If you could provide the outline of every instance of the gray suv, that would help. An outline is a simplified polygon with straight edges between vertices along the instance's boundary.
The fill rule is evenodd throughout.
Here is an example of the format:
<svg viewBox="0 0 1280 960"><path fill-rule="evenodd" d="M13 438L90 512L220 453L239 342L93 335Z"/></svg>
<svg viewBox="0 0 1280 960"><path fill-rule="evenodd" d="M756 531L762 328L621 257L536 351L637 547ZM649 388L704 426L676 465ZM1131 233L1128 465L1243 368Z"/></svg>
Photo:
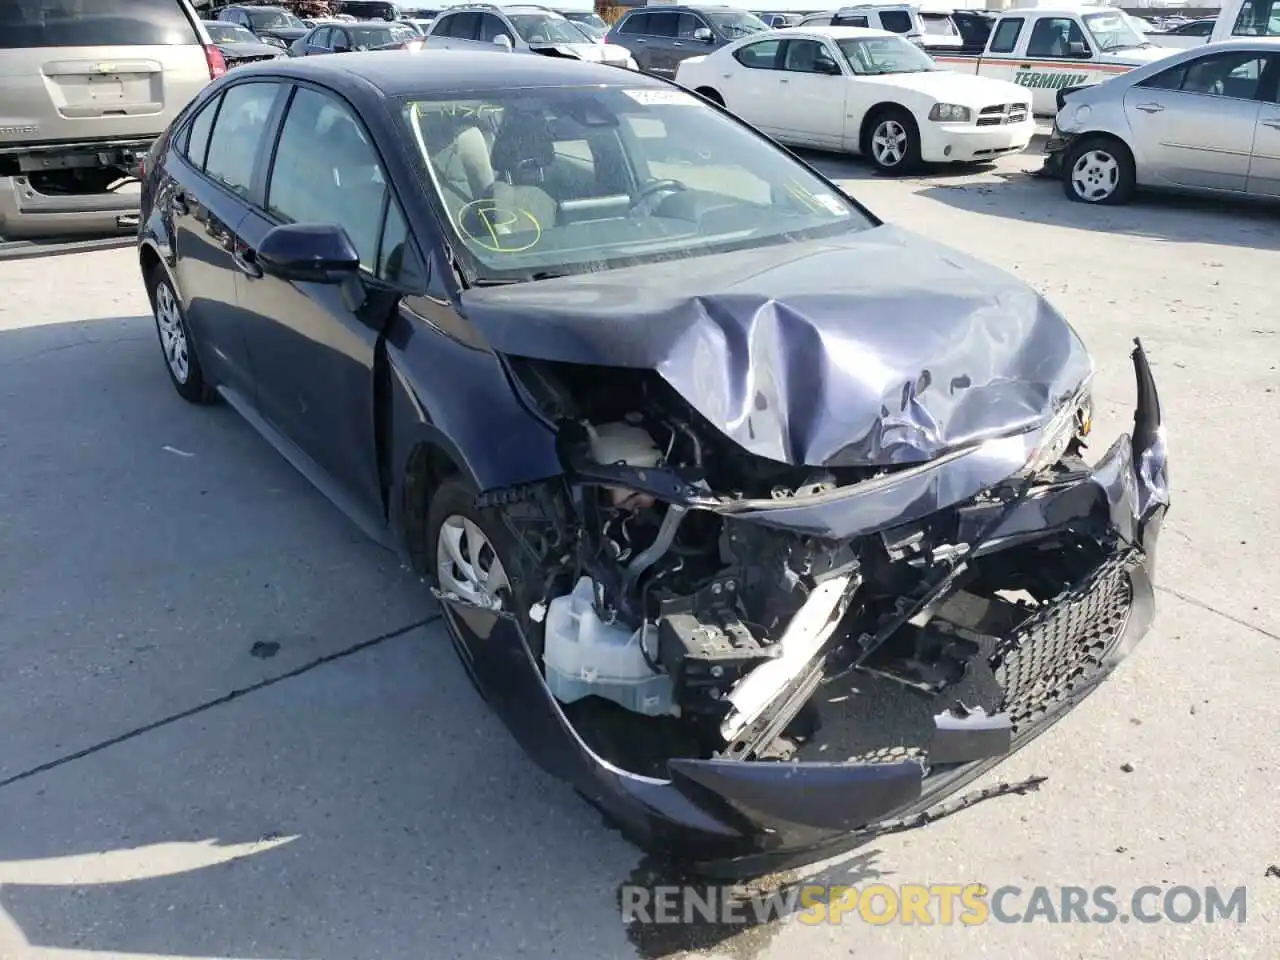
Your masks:
<svg viewBox="0 0 1280 960"><path fill-rule="evenodd" d="M112 233L136 230L139 195L127 184L155 140L196 93L226 69L222 55L209 39L188 0L0 0L0 236L6 239Z"/></svg>
<svg viewBox="0 0 1280 960"><path fill-rule="evenodd" d="M616 23L605 38L606 45L620 45L630 50L642 71L673 80L679 63L689 57L704 55L719 47L753 33L769 30L765 23L752 14L740 9L724 6L651 5L631 10Z"/></svg>
<svg viewBox="0 0 1280 960"><path fill-rule="evenodd" d="M472 47L479 45L498 45L509 51L580 59L586 61L636 69L636 64L625 47L598 43L571 21L551 8L532 4L507 4L477 3L450 7L441 11L431 25L428 37L428 48Z"/></svg>

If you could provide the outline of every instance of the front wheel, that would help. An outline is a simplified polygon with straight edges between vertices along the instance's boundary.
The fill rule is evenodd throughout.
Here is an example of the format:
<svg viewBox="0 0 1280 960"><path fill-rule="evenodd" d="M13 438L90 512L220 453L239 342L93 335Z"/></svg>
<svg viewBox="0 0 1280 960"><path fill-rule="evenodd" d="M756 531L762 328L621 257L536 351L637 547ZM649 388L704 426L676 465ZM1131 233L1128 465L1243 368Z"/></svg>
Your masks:
<svg viewBox="0 0 1280 960"><path fill-rule="evenodd" d="M1076 202L1099 205L1120 205L1128 202L1133 195L1136 181L1136 168L1131 152L1119 141L1109 137L1085 136L1070 147L1062 165L1063 190L1068 198Z"/></svg>
<svg viewBox="0 0 1280 960"><path fill-rule="evenodd" d="M906 110L895 109L882 112L872 119L864 146L864 152L879 172L887 174L902 174L912 170L920 163L921 151L919 132L913 117Z"/></svg>

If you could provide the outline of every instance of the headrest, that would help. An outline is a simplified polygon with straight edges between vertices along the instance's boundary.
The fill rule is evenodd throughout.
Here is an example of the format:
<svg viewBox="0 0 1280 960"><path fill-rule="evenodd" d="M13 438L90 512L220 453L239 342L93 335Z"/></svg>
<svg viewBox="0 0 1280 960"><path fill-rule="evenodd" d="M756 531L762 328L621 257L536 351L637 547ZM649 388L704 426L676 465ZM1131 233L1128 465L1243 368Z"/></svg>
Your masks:
<svg viewBox="0 0 1280 960"><path fill-rule="evenodd" d="M491 153L492 166L497 172L514 173L521 169L550 167L554 161L554 137L545 118L538 114L522 113L508 110L495 137Z"/></svg>

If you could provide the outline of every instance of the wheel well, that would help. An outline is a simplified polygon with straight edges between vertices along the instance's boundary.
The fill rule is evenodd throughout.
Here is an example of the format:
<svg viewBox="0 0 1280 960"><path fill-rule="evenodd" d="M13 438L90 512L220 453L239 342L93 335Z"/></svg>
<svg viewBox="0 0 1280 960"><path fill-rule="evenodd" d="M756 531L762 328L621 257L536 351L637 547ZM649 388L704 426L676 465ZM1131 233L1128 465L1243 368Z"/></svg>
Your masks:
<svg viewBox="0 0 1280 960"><path fill-rule="evenodd" d="M153 269L161 264L161 258L154 248L148 245L144 245L140 248L139 259L141 269L145 278L149 276Z"/></svg>
<svg viewBox="0 0 1280 960"><path fill-rule="evenodd" d="M1134 160L1133 151L1125 141L1117 135L1106 132L1089 132L1078 136L1076 143L1083 144L1089 141L1101 141L1124 152L1130 161Z"/></svg>
<svg viewBox="0 0 1280 960"><path fill-rule="evenodd" d="M420 443L413 451L408 459L404 485L404 519L406 540L413 570L424 577L430 569L430 545L426 542L428 509L433 493L445 479L460 472L458 466L444 450L432 443Z"/></svg>
<svg viewBox="0 0 1280 960"><path fill-rule="evenodd" d="M913 128L915 124L914 115L905 107L897 102L887 101L875 105L867 111L861 125L858 142L860 151L866 154L868 143L876 121L885 113L893 111L904 113L911 121Z"/></svg>
<svg viewBox="0 0 1280 960"><path fill-rule="evenodd" d="M695 89L695 92L704 98L723 106L725 105L725 101L719 92L713 88L704 86Z"/></svg>

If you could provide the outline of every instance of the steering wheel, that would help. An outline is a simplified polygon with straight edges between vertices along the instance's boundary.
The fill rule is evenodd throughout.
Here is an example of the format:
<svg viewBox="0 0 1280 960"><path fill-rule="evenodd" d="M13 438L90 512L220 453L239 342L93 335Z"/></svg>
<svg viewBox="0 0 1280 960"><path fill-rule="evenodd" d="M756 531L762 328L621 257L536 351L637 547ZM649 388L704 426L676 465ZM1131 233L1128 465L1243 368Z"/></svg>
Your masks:
<svg viewBox="0 0 1280 960"><path fill-rule="evenodd" d="M632 211L652 212L662 201L668 195L685 191L689 188L680 181L672 179L655 179L641 186L631 207Z"/></svg>

